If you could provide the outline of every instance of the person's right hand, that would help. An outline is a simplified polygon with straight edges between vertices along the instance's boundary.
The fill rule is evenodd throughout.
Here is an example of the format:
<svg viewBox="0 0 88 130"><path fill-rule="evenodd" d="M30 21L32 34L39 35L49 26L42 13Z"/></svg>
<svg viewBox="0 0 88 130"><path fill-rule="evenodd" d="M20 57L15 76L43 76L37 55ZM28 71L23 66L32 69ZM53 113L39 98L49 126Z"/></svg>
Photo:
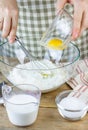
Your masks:
<svg viewBox="0 0 88 130"><path fill-rule="evenodd" d="M82 33L84 30L88 29L88 0L57 0L56 7L59 12L63 7L64 9L64 5L69 2L71 4L74 6L74 10L73 23L72 40L73 39L74 40L78 38Z"/></svg>
<svg viewBox="0 0 88 130"><path fill-rule="evenodd" d="M0 30L2 30L2 36L3 38L7 38L8 37L10 43L13 43L15 39L16 35L17 26L18 22L18 11L19 13L18 8L16 0L0 0Z"/></svg>

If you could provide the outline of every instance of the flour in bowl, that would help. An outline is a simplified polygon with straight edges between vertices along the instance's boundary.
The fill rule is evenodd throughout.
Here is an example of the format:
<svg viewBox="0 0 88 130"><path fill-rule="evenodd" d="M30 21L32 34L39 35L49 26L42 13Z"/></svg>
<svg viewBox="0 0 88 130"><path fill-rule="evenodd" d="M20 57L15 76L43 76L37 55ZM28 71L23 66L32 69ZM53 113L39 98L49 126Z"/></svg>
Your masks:
<svg viewBox="0 0 88 130"><path fill-rule="evenodd" d="M48 60L44 60L46 59L42 60L41 59L41 63L45 64L48 68L50 70L35 70L36 68L38 69L36 65L33 65L33 62L29 62L25 64L20 64L14 67L12 71L10 73L7 78L9 78L7 79L15 85L22 84L33 84L37 86L42 92L47 92L51 90L53 90L61 85L66 81L69 79L69 75L66 69L64 68L55 69L51 69L51 68L55 68L56 67L55 64ZM27 88L20 88L23 89L29 89ZM37 62L36 60L35 62ZM40 67L41 69L41 66Z"/></svg>

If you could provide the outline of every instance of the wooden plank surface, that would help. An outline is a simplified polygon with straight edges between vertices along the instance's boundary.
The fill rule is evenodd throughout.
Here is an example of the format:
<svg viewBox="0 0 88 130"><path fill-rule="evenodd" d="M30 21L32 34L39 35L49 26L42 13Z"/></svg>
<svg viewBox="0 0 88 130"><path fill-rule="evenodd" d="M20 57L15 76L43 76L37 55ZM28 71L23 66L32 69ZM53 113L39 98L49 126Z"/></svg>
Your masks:
<svg viewBox="0 0 88 130"><path fill-rule="evenodd" d="M66 84L65 84L63 85L59 88L54 91L48 93L42 94L41 99L39 110L38 116L36 122L30 126L26 127L19 127L13 125L13 123L12 125L8 119L6 111L4 106L2 104L0 107L0 130L88 130L88 113L82 120L78 121L75 121L73 122L63 119L58 112L56 107L55 100L56 95L60 93L60 92L71 88ZM0 73L0 82L4 80L5 81L9 83Z"/></svg>
<svg viewBox="0 0 88 130"><path fill-rule="evenodd" d="M56 108L48 108L40 107L37 120L36 121L33 125L26 127L19 127L12 125L9 121L4 107L2 106L0 106L0 130L29 130L27 129L32 130L88 130L88 115L85 116L82 120L74 122L68 121L62 118L59 114Z"/></svg>

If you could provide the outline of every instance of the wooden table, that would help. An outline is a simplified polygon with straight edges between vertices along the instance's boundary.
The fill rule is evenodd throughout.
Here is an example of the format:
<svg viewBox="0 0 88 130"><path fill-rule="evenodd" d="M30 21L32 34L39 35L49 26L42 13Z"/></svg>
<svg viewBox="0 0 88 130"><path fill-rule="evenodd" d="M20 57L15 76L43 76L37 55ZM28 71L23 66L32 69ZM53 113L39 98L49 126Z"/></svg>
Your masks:
<svg viewBox="0 0 88 130"><path fill-rule="evenodd" d="M38 117L35 123L30 126L26 127L19 127L15 126L9 122L5 108L2 104L0 107L0 130L88 130L88 113L82 120L74 122L73 122L63 119L58 112L56 107L55 100L56 95L60 93L60 92L71 88L66 84L63 85L59 88L56 90L55 91L44 94L42 94L40 106L39 110ZM4 79L4 81L8 82L1 74L0 72L0 81L1 83Z"/></svg>

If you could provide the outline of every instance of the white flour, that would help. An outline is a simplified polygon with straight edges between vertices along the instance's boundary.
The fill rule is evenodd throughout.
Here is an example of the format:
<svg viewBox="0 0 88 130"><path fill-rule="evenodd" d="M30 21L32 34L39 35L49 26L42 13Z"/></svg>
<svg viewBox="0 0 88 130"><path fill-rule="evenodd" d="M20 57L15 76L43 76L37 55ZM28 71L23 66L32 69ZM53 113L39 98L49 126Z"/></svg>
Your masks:
<svg viewBox="0 0 88 130"><path fill-rule="evenodd" d="M50 74L51 75L45 78L39 73L43 71L38 71L37 71L33 69L38 67L34 65L33 66L32 62L30 62L25 64L20 64L13 68L13 69L10 73L7 78L9 78L7 79L15 85L20 84L33 84L37 86L42 92L46 92L53 89L58 87L66 81L68 80L69 76L68 72L64 69L66 68L52 69L54 70L46 70L48 71L43 70L44 73L46 74ZM49 69L51 68L55 68L55 65L51 62L47 60L42 60L41 62L45 64ZM23 69L18 69L15 67L21 68ZM21 89L25 89L27 88L23 88ZM37 62L36 60L35 62Z"/></svg>

